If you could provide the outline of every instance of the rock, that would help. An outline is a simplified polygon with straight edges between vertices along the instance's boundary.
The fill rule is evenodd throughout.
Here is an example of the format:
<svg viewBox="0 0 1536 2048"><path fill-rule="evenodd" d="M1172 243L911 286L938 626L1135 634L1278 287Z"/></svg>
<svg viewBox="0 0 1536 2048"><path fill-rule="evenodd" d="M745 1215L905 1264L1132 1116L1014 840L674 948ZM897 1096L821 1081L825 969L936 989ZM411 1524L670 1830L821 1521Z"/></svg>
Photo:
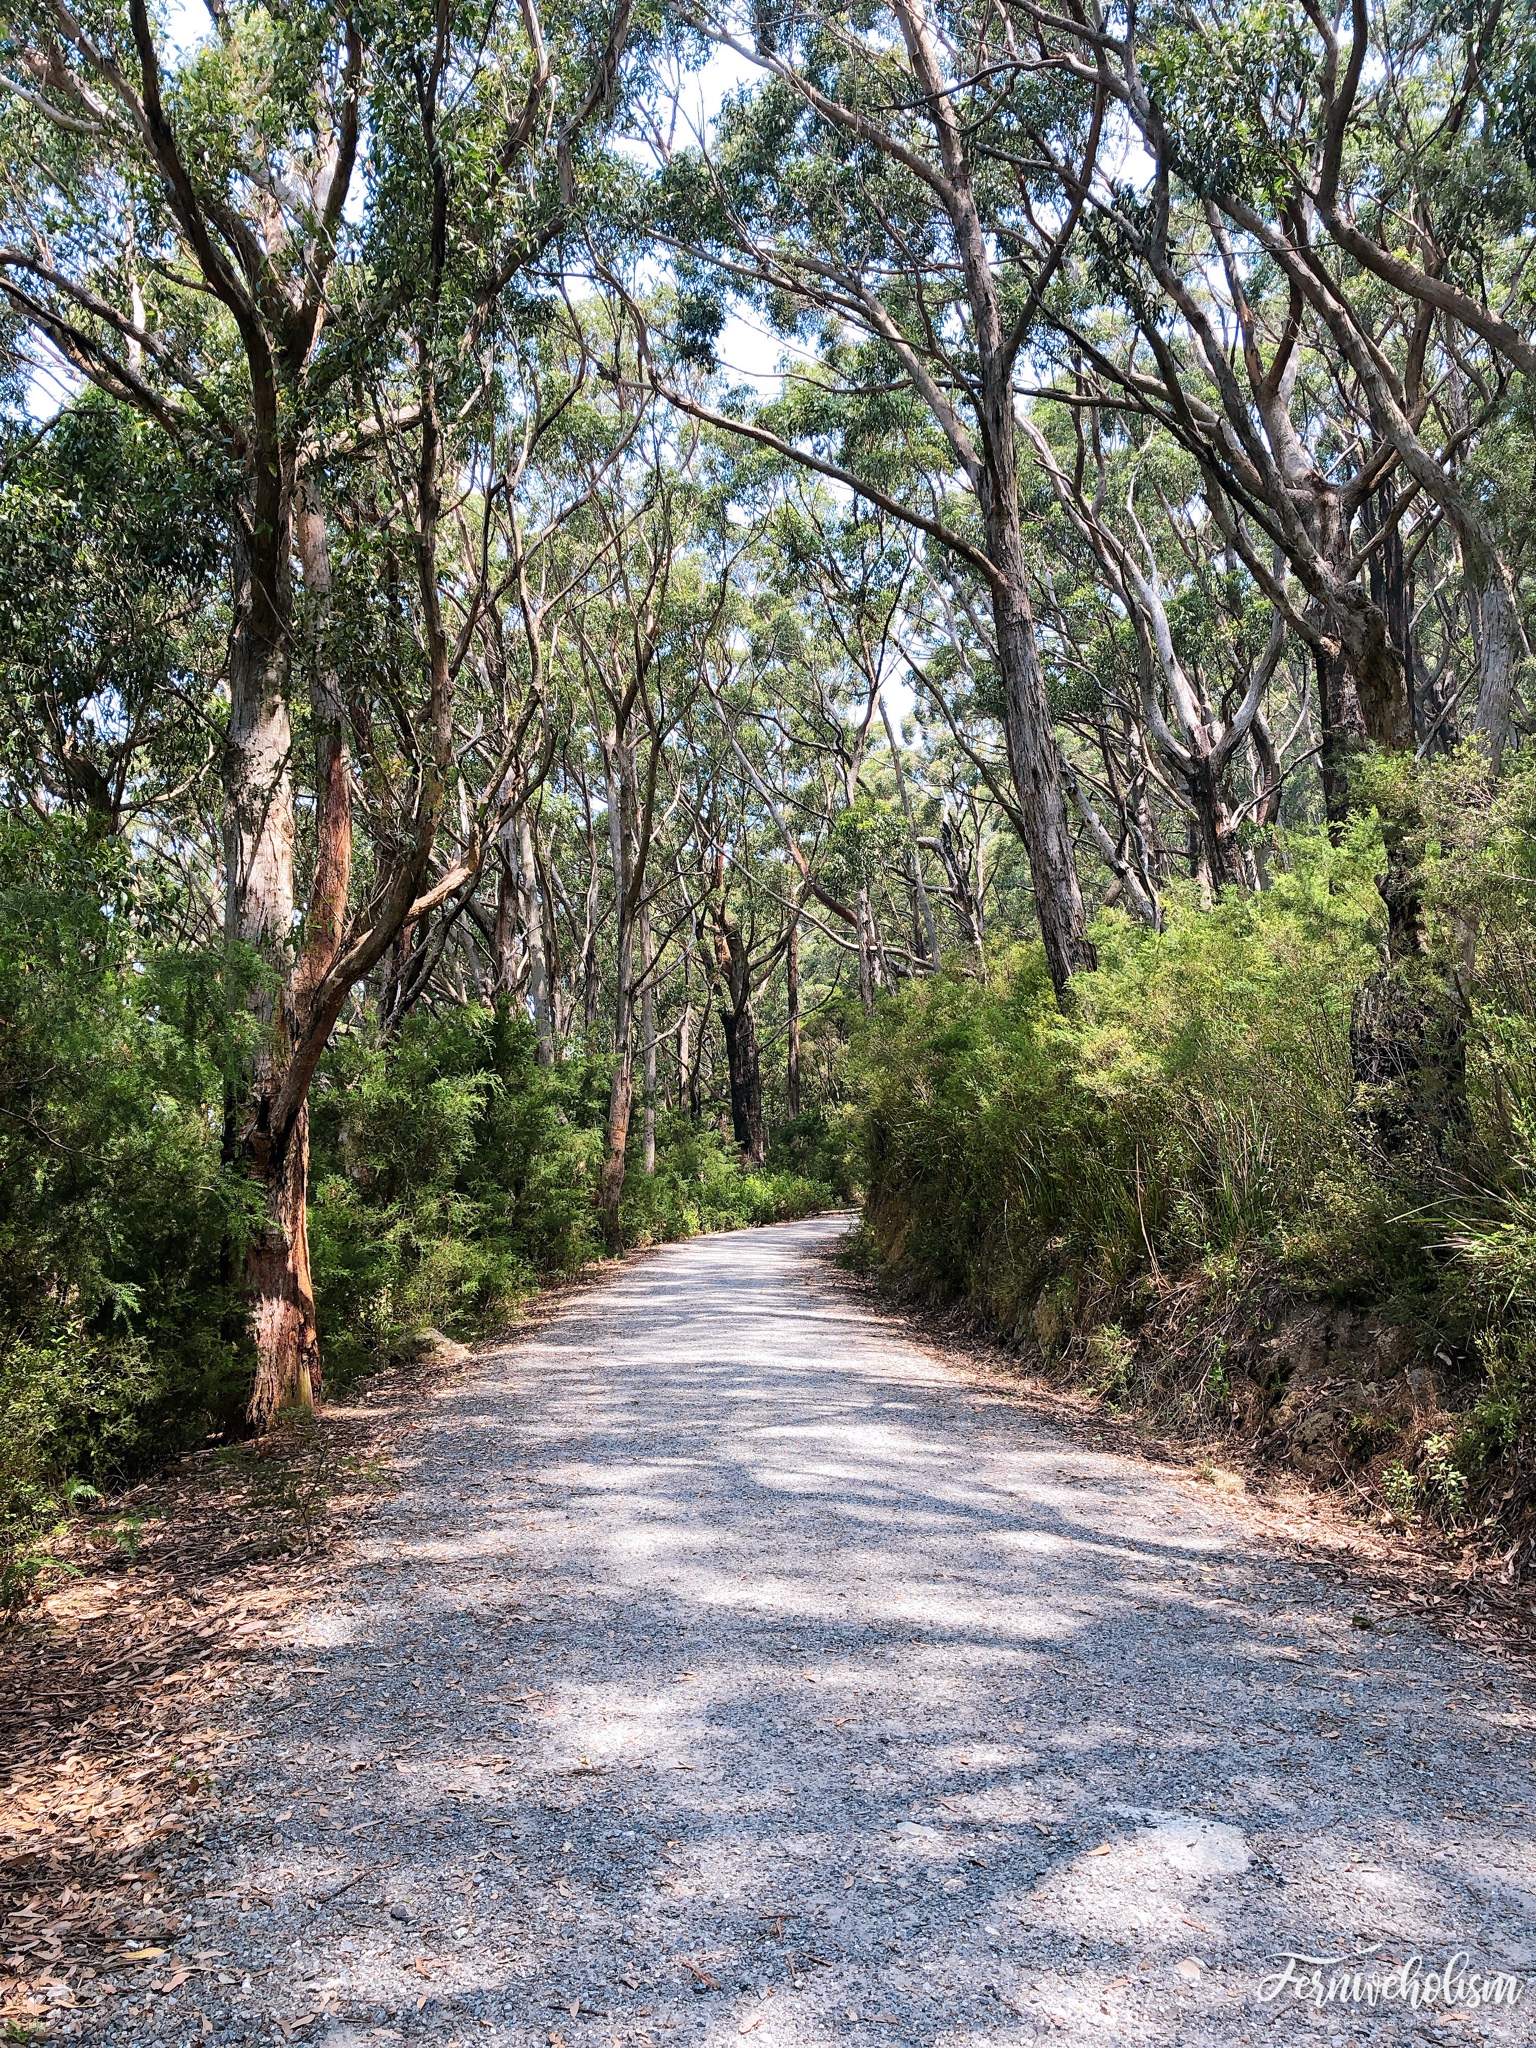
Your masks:
<svg viewBox="0 0 1536 2048"><path fill-rule="evenodd" d="M424 1363L445 1368L457 1367L467 1361L471 1355L470 1347L456 1341L429 1325L415 1333L406 1345L406 1356L413 1362Z"/></svg>

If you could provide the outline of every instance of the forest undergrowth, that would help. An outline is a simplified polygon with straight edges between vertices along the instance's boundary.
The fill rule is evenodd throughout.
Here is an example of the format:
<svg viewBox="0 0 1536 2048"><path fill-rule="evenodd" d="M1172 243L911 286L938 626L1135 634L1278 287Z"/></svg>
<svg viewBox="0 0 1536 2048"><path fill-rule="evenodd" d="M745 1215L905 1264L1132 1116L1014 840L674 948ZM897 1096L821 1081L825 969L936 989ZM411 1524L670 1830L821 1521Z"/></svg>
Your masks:
<svg viewBox="0 0 1536 2048"><path fill-rule="evenodd" d="M1191 893L1171 901L1161 934L1110 913L1095 928L1100 964L1058 1009L1034 949L999 956L984 979L956 972L910 987L881 1009L859 1051L864 1222L850 1259L915 1300L957 1303L1046 1371L1172 1439L1290 1469L1343 1494L1364 1517L1446 1543L1464 1568L1522 1604L1536 1549L1536 1376L1533 962L1536 958L1536 773L1528 759L1494 797L1466 761L1425 772L1378 766L1374 800L1336 845L1321 831L1291 835L1267 890L1201 907ZM1368 1002L1413 991L1421 1028L1395 1075L1363 1084L1357 1042ZM1409 869L1423 933L1410 978L1382 970L1383 878ZM1429 1072L1446 1095L1438 1115L1422 1113Z"/></svg>

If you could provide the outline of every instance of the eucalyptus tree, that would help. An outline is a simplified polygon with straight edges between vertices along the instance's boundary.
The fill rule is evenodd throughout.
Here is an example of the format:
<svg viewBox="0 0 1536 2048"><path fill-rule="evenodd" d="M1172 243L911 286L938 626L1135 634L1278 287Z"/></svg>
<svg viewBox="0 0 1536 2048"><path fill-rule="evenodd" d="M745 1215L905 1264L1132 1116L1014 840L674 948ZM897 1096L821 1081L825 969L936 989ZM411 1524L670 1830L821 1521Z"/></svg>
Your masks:
<svg viewBox="0 0 1536 2048"><path fill-rule="evenodd" d="M1149 740L1187 807L1196 840L1196 871L1206 899L1224 886L1243 886L1249 879L1239 845L1240 805L1230 785L1233 765L1255 737L1264 702L1285 644L1284 621L1262 604L1245 604L1231 574L1222 575L1219 541L1214 560L1201 527L1173 508L1184 497L1176 467L1158 463L1173 452L1154 435L1119 451L1118 477L1111 478L1110 434L1095 432L1093 482L1069 471L1032 420L1024 427L1073 532L1084 546L1100 586L1133 630L1140 742ZM1225 613L1231 628L1225 650L1233 665L1218 664L1207 674L1190 652L1191 612ZM1147 524L1165 529L1163 554L1173 557L1172 582L1138 507L1138 494L1152 502ZM1268 778L1259 792L1261 805L1271 795Z"/></svg>
<svg viewBox="0 0 1536 2048"><path fill-rule="evenodd" d="M1392 750L1416 742L1408 600L1402 588L1404 531L1412 560L1443 519L1462 558L1478 677L1474 721L1496 765L1509 732L1525 635L1498 528L1467 464L1468 445L1510 406L1509 371L1532 369L1536 300L1528 273L1533 180L1521 109L1529 82L1523 9L1367 9L1362 0L1289 14L1225 4L1070 20L1033 0L1017 0L1008 13L1022 52L1115 110L1110 129L1134 141L1150 171L1138 182L1101 173L1087 194L1090 257L1081 304L1054 306L1093 397L1146 412L1198 457L1211 510L1261 591L1318 660L1326 735L1325 778L1337 816L1344 788L1334 755L1357 732ZM1092 294L1108 294L1128 321L1123 346L1107 345ZM1033 125L1033 146L1052 155L1044 125ZM1057 154L1057 176L1070 182L1075 166Z"/></svg>
<svg viewBox="0 0 1536 2048"><path fill-rule="evenodd" d="M816 347L816 362L777 413L717 419L821 473L933 540L978 581L991 611L1015 809L1028 850L1039 926L1057 991L1092 960L1059 762L1037 649L1021 525L1015 383L1045 294L1072 240L1101 134L1103 99L1061 91L1012 57L1000 17L900 0L872 9L825 4L797 11L683 3L676 11L684 30L757 70L762 84L726 102L709 143L672 154L659 183L661 229L681 262L678 346L707 353L721 325L725 294L740 293ZM1044 204L1033 172L1016 166L1020 100L1028 101L1074 168L1065 206L1054 174Z"/></svg>
<svg viewBox="0 0 1536 2048"><path fill-rule="evenodd" d="M446 482L472 451L464 427L495 395L491 368L506 308L538 294L536 266L573 218L587 133L612 103L628 8L592 32L583 16L407 6L365 17L344 7L212 7L209 36L177 57L167 50L143 0L72 10L41 1L12 10L3 134L10 162L0 288L19 327L111 399L137 411L223 482L221 516L231 597L223 765L226 932L256 955L257 1048L230 1131L261 1200L244 1259L257 1361L252 1416L311 1400L320 1369L305 1221L308 1086L350 989L382 959L402 928L460 889L491 819L490 801L456 861L428 880L452 771L457 647L445 622L439 547ZM410 654L379 712L395 729L374 786L391 797L391 829L373 833L382 860L363 878L353 873L354 717L325 638L336 600L326 490L351 460L374 464L384 518L408 529ZM301 862L294 767L296 724L311 737L313 846ZM307 705L296 719L294 662L307 625L315 633ZM312 605L304 623L294 593L296 560Z"/></svg>

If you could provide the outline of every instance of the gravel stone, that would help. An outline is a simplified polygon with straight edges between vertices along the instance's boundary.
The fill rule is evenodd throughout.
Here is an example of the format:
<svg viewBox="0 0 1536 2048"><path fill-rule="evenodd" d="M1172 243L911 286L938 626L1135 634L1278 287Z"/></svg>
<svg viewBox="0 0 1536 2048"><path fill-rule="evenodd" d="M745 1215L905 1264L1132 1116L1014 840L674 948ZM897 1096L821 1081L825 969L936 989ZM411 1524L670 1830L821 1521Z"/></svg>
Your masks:
<svg viewBox="0 0 1536 2048"><path fill-rule="evenodd" d="M1263 2002L1257 1993L1283 1953L1439 1961L1452 1948L1528 1979L1536 1963L1531 1701L1526 1680L1403 1620L1352 1630L1357 1599L1265 1545L1232 1509L1130 1459L1073 1445L845 1291L819 1257L846 1223L821 1219L670 1247L630 1266L446 1390L406 1446L405 1488L368 1527L285 1651L252 1662L252 1738L186 1885L189 1921L168 1958L54 2020L51 2034L124 2048L294 2041L318 2044L791 2044L1246 2043L1284 2033L1313 2041L1527 2040L1536 2001L1456 2013Z"/></svg>

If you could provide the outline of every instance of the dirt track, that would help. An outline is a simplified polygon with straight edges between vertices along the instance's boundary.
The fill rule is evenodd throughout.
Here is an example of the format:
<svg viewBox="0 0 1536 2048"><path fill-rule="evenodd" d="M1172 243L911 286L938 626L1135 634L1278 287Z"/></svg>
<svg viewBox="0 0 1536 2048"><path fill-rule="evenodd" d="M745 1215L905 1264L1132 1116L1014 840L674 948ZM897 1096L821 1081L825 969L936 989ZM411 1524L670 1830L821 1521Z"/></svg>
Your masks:
<svg viewBox="0 0 1536 2048"><path fill-rule="evenodd" d="M1354 1627L1358 1599L1276 1555L1226 1509L1142 1465L1065 1441L849 1295L819 1256L842 1225L830 1218L663 1250L573 1300L534 1336L482 1360L409 1440L404 1488L260 1670L245 1763L202 1847L191 1917L169 1953L119 1967L53 2018L51 2032L114 2045L193 2042L684 2043L1242 2042L1251 2039L1526 2041L1536 2035L1536 1983L1513 2010L1266 2002L1281 1953L1343 1958L1378 1944L1361 1981L1424 1983L1453 1948L1526 1984L1536 1971L1532 1712L1525 1682L1405 1620Z"/></svg>

